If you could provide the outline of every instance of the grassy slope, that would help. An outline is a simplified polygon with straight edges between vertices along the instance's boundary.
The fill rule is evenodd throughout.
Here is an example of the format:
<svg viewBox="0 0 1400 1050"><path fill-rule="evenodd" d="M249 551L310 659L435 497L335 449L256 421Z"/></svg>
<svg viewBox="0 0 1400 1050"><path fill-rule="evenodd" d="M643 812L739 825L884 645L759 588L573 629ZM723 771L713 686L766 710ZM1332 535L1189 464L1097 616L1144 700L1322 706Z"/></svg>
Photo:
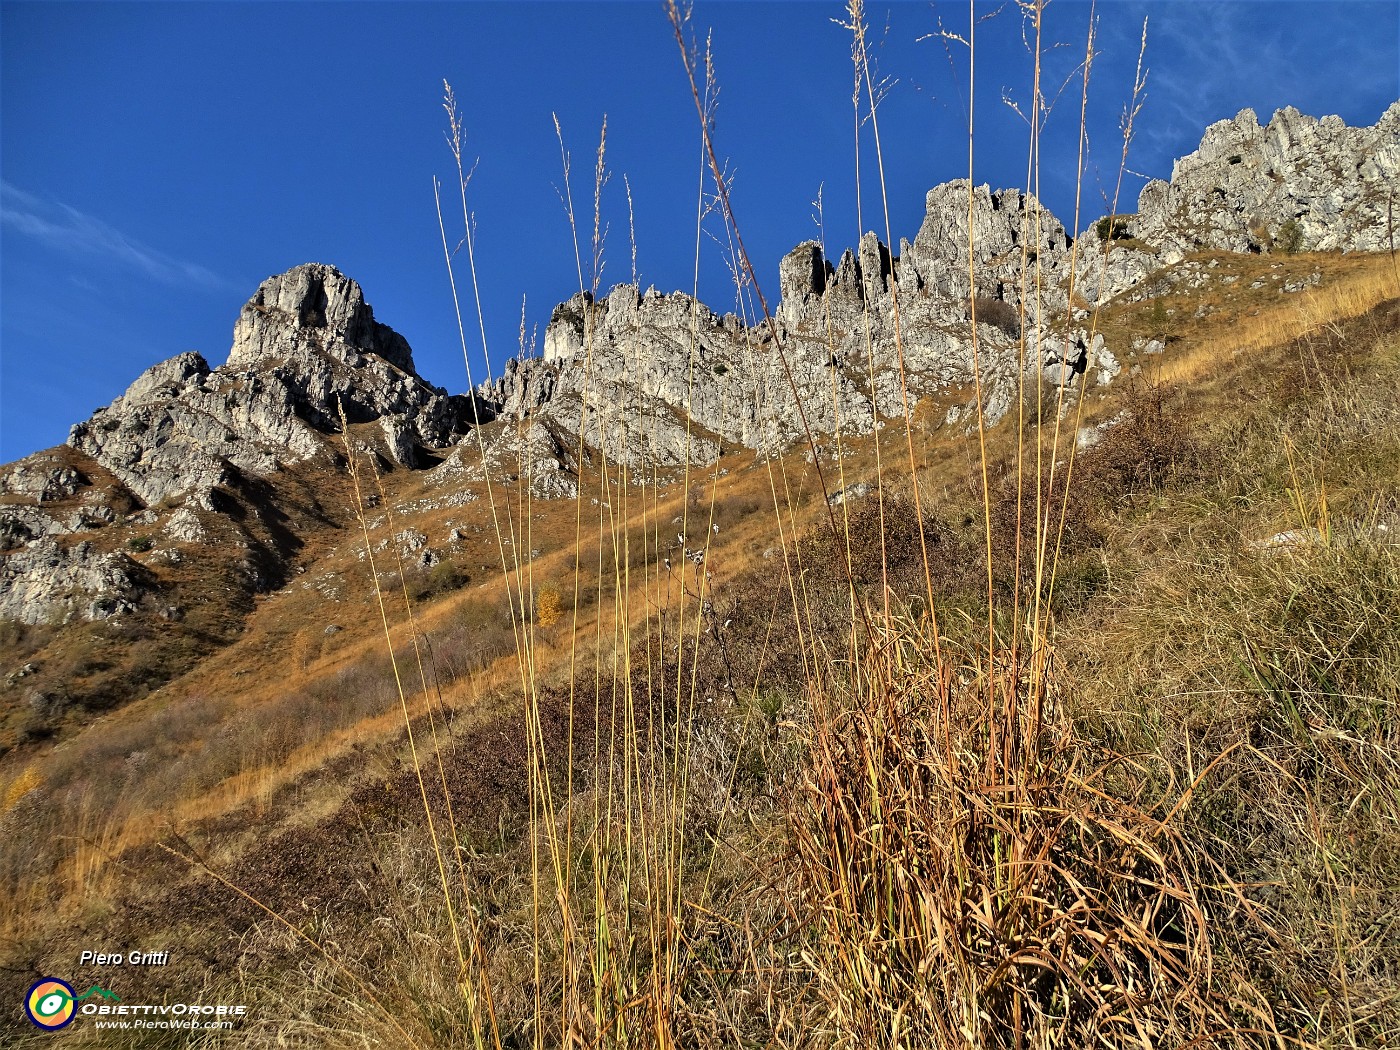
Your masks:
<svg viewBox="0 0 1400 1050"><path fill-rule="evenodd" d="M1216 861L1264 907L1258 926L1215 929L1221 973L1252 980L1283 1030L1331 1045L1376 1045L1399 1032L1391 887L1396 886L1395 645L1400 447L1400 326L1394 304L1346 319L1385 292L1389 259L1219 258L1238 281L1110 307L1102 327L1123 346L1135 335L1169 337L1167 353L1142 364L1138 387L1164 380L1182 384L1172 397L1134 401L1125 382L1090 393L1086 423L1138 409L1081 468L1083 541L1066 552L1057 620L1063 694L1082 747L1122 755L1113 789L1162 817L1195 785L1173 817L1184 842ZM13 1002L33 972L60 972L84 987L102 974L75 971L76 952L91 945L171 949L170 970L121 974L128 1001L207 987L257 1006L251 1037L334 1045L359 1028L400 1045L390 1012L422 1043L466 1044L468 1021L377 613L349 531L286 589L258 603L240 640L169 685L8 773L4 987ZM595 699L610 711L617 622L641 622L646 601L673 605L697 577L661 566L677 516L711 518L712 603L737 625L721 646L701 640L697 726L686 825L709 916L688 929L680 1026L696 1041L728 1044L734 1029L792 1045L830 1042L825 994L799 962L821 929L802 908L802 867L789 852L791 811L815 719L802 688L812 650L840 653L844 584L818 545L804 563L801 613L762 587L790 579L771 506L779 492L783 530L819 533L811 469L796 456L773 470L745 459L719 476L630 493L631 527L616 530L587 494L603 494L598 476L584 477L583 540L575 546L575 503L513 505L516 521L530 520L534 587L558 589L566 611L580 593L578 725L593 724ZM378 525L371 542L410 524L439 546L451 527L468 536L451 552L457 575L410 576L446 702L445 773L503 1029L522 1038L532 1006L528 751L512 625L486 500ZM978 556L981 528L971 440L923 409L921 482L937 516L945 632L959 634L959 609L977 617L979 577L960 558ZM540 738L551 746L556 789L568 771L570 616L535 633ZM177 840L317 941L366 988L244 899L154 845ZM575 808L607 796L588 732L574 728ZM627 534L652 576L622 589L611 572L613 536ZM634 709L661 719L677 672L663 660ZM1270 286L1277 273L1322 276L1316 291L1284 296ZM857 441L841 465L847 481L871 474L872 448ZM386 478L390 505L422 496L415 476ZM1279 531L1320 529L1327 541L1256 545ZM1014 435L1005 427L991 436L993 458L1009 456ZM362 1012L330 1021L324 1008L345 996ZM1160 452L1164 469L1146 475L1122 469ZM420 747L427 736L425 699L412 697ZM904 443L893 426L882 434L887 464ZM546 971L569 949L543 944ZM646 973L647 939L639 936L633 963ZM921 589L921 571L894 582L908 593ZM428 794L441 821L447 806L435 787ZM412 652L401 624L395 647Z"/></svg>

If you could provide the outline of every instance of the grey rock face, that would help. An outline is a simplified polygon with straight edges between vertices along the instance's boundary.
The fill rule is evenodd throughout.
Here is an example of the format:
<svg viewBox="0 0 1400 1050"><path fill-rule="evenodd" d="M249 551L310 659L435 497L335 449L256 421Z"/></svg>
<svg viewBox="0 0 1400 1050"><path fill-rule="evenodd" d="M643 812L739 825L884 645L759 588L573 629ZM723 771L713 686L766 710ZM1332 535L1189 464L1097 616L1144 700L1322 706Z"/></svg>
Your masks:
<svg viewBox="0 0 1400 1050"><path fill-rule="evenodd" d="M1313 251L1389 251L1388 209L1391 197L1400 191L1400 102L1396 102L1373 127L1348 127L1336 116L1312 118L1290 107L1278 111L1263 128L1251 109L1209 127L1196 151L1176 161L1170 181L1150 181L1140 194L1138 215L1129 226L1130 233L1170 252L1163 262L1173 262L1186 252L1202 248L1239 252L1270 250L1294 236L1294 249Z"/></svg>
<svg viewBox="0 0 1400 1050"><path fill-rule="evenodd" d="M869 232L834 265L815 241L798 245L779 264L778 339L764 326L747 327L732 315L721 317L688 295L618 286L602 300L579 294L557 308L545 335L543 359L512 361L501 378L477 391L494 413L507 418L548 417L561 434L579 435L610 462L664 469L713 462L725 447L772 451L790 447L806 435L869 434L883 418L899 416L928 392L973 379L974 361L970 332L971 299L998 306L998 324L979 323L984 380L1014 373L1021 302L1030 318L1068 305L1060 280L1069 268L1070 242L1063 227L1028 194L969 186L964 180L929 192L925 220L914 242L903 241L899 257ZM1019 276L1027 259L1039 269L1043 287L1038 299L1024 294ZM968 271L969 197L977 272L975 288Z"/></svg>
<svg viewBox="0 0 1400 1050"><path fill-rule="evenodd" d="M427 485L456 488L455 496L429 501L436 507L461 504L479 498L462 485L485 481L488 475L496 483L526 483L535 499L572 498L578 494L576 445L572 454L545 423L538 420L524 420L497 430L478 447L475 440L465 441L445 460L425 476Z"/></svg>
<svg viewBox="0 0 1400 1050"><path fill-rule="evenodd" d="M123 554L98 552L87 542L66 545L54 537L46 537L0 559L0 618L31 624L78 618L103 619L134 610L145 570Z"/></svg>
<svg viewBox="0 0 1400 1050"><path fill-rule="evenodd" d="M230 368L255 366L266 359L317 351L329 353L348 364L357 364L349 358L359 353L373 353L407 374L416 375L409 345L396 331L376 321L359 285L332 266L306 263L264 281L240 313L228 362Z"/></svg>
<svg viewBox="0 0 1400 1050"><path fill-rule="evenodd" d="M1125 353L1162 353L1161 338L1121 348L1083 330L1085 309L1125 293L1134 300L1166 292L1173 273L1194 290L1213 280L1205 263L1179 260L1196 249L1247 251L1278 249L1369 251L1389 249L1388 210L1400 184L1400 102L1368 129L1282 110L1263 128L1249 110L1209 128L1198 150L1177 162L1171 179L1146 185L1126 244L1071 239L1061 223L1028 194L956 181L929 190L921 228L894 251L870 232L834 260L813 240L796 246L778 265L779 299L772 328L718 315L688 295L620 286L601 299L579 294L558 306L545 333L543 357L509 362L503 375L466 396L450 396L418 377L407 341L375 318L358 285L333 267L310 263L264 281L239 314L227 363L215 369L198 353L184 353L147 369L114 403L73 428L68 443L83 456L39 454L0 472L0 592L0 616L27 620L106 615L132 606L140 590L140 567L120 553L104 555L72 535L124 520L133 497L150 505L185 502L163 529L172 542L194 543L216 525L214 489L243 475L270 477L287 466L335 451L340 408L352 424L376 423L386 455L409 468L439 460L426 450L453 450L425 479L440 491L421 502L440 507L482 498L461 483L481 481L483 469L544 499L575 496L583 463L628 466L636 480L715 461L726 450L779 451L810 437L829 450L831 435L867 435L932 393L980 380L984 400L949 410L949 425L994 424L1014 408L1025 381L1062 385L1072 394L1120 375ZM506 423L465 444L461 438L494 416Z"/></svg>
<svg viewBox="0 0 1400 1050"><path fill-rule="evenodd" d="M733 412L716 404L723 396L741 397L738 376L727 377L733 362L741 358L740 326L732 320L721 320L702 304L683 294L639 293L631 286L620 286L601 301L581 293L557 308L545 336L545 358L512 362L500 378L477 391L495 413L508 418L523 419L544 412L561 434L583 435L585 444L601 453L611 463L668 467L712 460L719 451L714 436L701 432L712 422L728 421L731 434L743 426L743 411ZM688 426L683 414L687 409L695 426Z"/></svg>
<svg viewBox="0 0 1400 1050"><path fill-rule="evenodd" d="M191 493L205 492L229 480L231 470L267 476L283 465L314 457L326 447L325 435L338 430L339 405L353 424L379 419L394 457L405 466L416 466L418 446L449 446L468 429L470 399L449 396L417 377L408 345L395 331L375 321L358 285L331 266L307 264L265 281L237 318L228 365L212 370L198 353L185 353L151 367L114 403L72 429L68 443L104 465L147 504Z"/></svg>
<svg viewBox="0 0 1400 1050"><path fill-rule="evenodd" d="M73 457L58 448L37 453L0 469L0 551L17 548L45 536L56 536L100 528L115 521L128 507L118 499L115 507L108 493L96 487L83 471L69 462Z"/></svg>
<svg viewBox="0 0 1400 1050"><path fill-rule="evenodd" d="M102 505L86 506L61 510L49 510L39 507L20 504L0 504L0 550L17 547L42 536L63 535L99 528L112 523L116 516L110 508Z"/></svg>
<svg viewBox="0 0 1400 1050"><path fill-rule="evenodd" d="M1110 242L1106 245L1098 244L1096 236L1091 235L1079 238L1080 249L1075 262L1075 294L1089 305L1096 305L1124 291L1144 284L1164 263L1157 252L1128 247Z"/></svg>
<svg viewBox="0 0 1400 1050"><path fill-rule="evenodd" d="M992 192L985 185L973 188L970 217L967 180L957 180L928 191L925 219L909 251L913 282L906 278L904 283L931 287L938 298L963 302L973 295L984 299L1003 300L1016 307L1024 297L1031 320L1036 320L1036 295L1030 290L1039 275L1041 308L1063 309L1064 292L1058 288L1069 267L1071 241L1061 223L1032 196L1015 189ZM969 273L969 242L975 278Z"/></svg>
<svg viewBox="0 0 1400 1050"><path fill-rule="evenodd" d="M664 467L712 461L725 446L775 451L805 435L864 434L933 391L981 378L984 390L983 418L993 423L1010 410L1020 378L1021 327L1028 328L1024 368L1058 385L1077 386L1086 373L1101 386L1121 373L1119 359L1101 337L1061 330L1073 291L1077 307L1094 306L1135 287L1147 295L1154 274L1195 250L1259 251L1288 242L1288 249L1367 251L1388 247L1386 208L1400 184L1400 103L1394 104L1373 128L1348 128L1335 116L1318 120L1285 108L1263 129L1249 110L1208 129L1198 151L1176 162L1171 182L1149 182L1127 231L1140 242L1126 246L1089 237L1076 245L1061 223L1030 194L954 181L928 191L924 220L913 241L903 240L896 256L871 232L833 263L815 240L799 244L779 264L778 340L731 317L720 318L688 296L618 287L598 302L579 294L557 308L546 333L544 359L512 362L502 379L479 392L496 412L508 418L549 417L561 433L577 434L613 462ZM978 315L974 348L971 315Z"/></svg>
<svg viewBox="0 0 1400 1050"><path fill-rule="evenodd" d="M98 619L133 607L140 590L140 566L119 554L99 555L88 544L63 542L70 534L114 523L125 514L131 495L148 505L184 501L163 527L174 542L197 543L207 536L207 525L194 508L215 511L214 489L245 475L268 477L289 465L335 451L341 406L349 423L379 422L389 454L404 466L419 466L423 449L449 447L465 434L476 417L472 398L452 397L416 376L408 343L392 329L376 321L358 285L333 267L309 263L265 280L237 317L228 364L213 369L199 353L183 353L147 369L113 403L71 429L68 445L111 473L106 494L88 486L88 479L53 453L40 453L0 474L0 548L14 551L0 563L0 616L35 623L78 616Z"/></svg>
<svg viewBox="0 0 1400 1050"><path fill-rule="evenodd" d="M49 452L40 452L12 464L0 477L0 494L31 499L37 503L63 499L74 495L89 482L80 472L71 467L63 465L58 457Z"/></svg>
<svg viewBox="0 0 1400 1050"><path fill-rule="evenodd" d="M206 538L207 532L196 511L191 506L184 506L174 512L166 523L164 531L168 536L177 541L189 543L198 542Z"/></svg>

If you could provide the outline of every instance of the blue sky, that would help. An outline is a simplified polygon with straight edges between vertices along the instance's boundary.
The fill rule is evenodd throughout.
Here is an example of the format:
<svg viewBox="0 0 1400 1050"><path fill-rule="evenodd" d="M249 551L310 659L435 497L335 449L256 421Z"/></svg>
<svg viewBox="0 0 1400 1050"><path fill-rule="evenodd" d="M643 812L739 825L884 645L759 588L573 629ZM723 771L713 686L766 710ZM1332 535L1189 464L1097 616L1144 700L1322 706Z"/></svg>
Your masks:
<svg viewBox="0 0 1400 1050"><path fill-rule="evenodd" d="M541 331L554 304L578 289L553 113L573 158L575 205L591 227L593 159L602 117L608 115L605 287L632 276L624 174L632 192L640 283L689 290L693 283L699 143L694 107L661 3L26 3L0 2L0 462L63 441L69 426L111 400L145 367L189 348L223 364L237 311L263 278L306 260L332 263L360 282L378 317L409 338L421 374L454 392L467 387L431 194L433 176L455 180L440 102L444 77L454 85L465 119L478 260L493 369L515 352L523 299L527 326ZM1112 2L1101 2L1089 121L1092 154L1080 228L1105 211L1100 186L1112 187L1120 149L1118 118L1129 97L1143 19L1148 17L1148 89L1128 167L1142 175L1168 176L1173 158L1194 149L1206 125L1252 106L1264 120L1281 105L1370 125L1400 93L1400 4L1385 2ZM829 250L855 242L862 226L884 232L867 151L863 224L856 217L848 35L834 23L843 4L698 2L693 22L712 33L720 88L715 140L734 177L733 201L761 282L775 296L777 259L795 243L817 235L812 202L821 194ZM916 233L927 188L966 173L965 52L926 37L940 27L966 33L966 3L871 3L879 69L891 82L880 115L894 239ZM977 181L1025 185L1025 126L1008 103L1028 99L1030 71L1014 2L979 27ZM1043 148L1042 195L1067 225L1073 221L1077 86L1051 112ZM1047 11L1047 79L1062 81L1082 57L1088 4L1058 0ZM706 237L701 259L701 297L723 312L735 298L721 250ZM479 338L471 339L473 377L485 375ZM1130 210L1143 179L1129 176L1122 210Z"/></svg>

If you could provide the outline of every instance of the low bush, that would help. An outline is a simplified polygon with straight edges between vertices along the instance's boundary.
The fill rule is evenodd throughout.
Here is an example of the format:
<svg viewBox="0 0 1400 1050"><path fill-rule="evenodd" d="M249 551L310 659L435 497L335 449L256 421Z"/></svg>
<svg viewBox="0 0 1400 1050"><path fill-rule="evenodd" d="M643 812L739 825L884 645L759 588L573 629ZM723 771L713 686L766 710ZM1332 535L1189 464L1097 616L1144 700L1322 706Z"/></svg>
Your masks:
<svg viewBox="0 0 1400 1050"><path fill-rule="evenodd" d="M1100 243L1106 243L1113 240L1129 239L1129 221L1132 216L1124 215L1108 215L1098 220L1094 227Z"/></svg>
<svg viewBox="0 0 1400 1050"><path fill-rule="evenodd" d="M1021 318L1018 309L1012 304L1003 299L986 297L978 297L973 301L972 310L978 322L992 326L1013 339L1019 338L1021 331Z"/></svg>
<svg viewBox="0 0 1400 1050"><path fill-rule="evenodd" d="M1275 247L1286 254L1296 254L1301 250L1304 242L1304 232L1302 227L1296 219L1290 218L1282 224L1274 238Z"/></svg>
<svg viewBox="0 0 1400 1050"><path fill-rule="evenodd" d="M441 597L465 587L471 582L471 578L464 568L455 562L443 560L429 569L409 576L407 583L410 597L414 603L427 602Z"/></svg>
<svg viewBox="0 0 1400 1050"><path fill-rule="evenodd" d="M990 527L992 547L991 554L993 581L1002 594L1009 595L1016 588L1024 589L1034 585L1038 555L1041 562L1041 593L1050 594L1050 568L1061 559L1074 558L1097 547L1102 539L1095 512L1080 482L1067 479L1065 467L1045 468L1038 484L1032 468L1018 481L1014 468L1007 465L993 480ZM981 552L979 569L985 574L985 554Z"/></svg>
<svg viewBox="0 0 1400 1050"><path fill-rule="evenodd" d="M1129 388L1125 407L1117 422L1110 426L1099 444L1080 457L1078 484L1109 505L1134 506L1143 494L1163 488L1170 480L1182 481L1197 477L1204 463L1205 450L1181 404L1176 390L1169 386L1138 383Z"/></svg>

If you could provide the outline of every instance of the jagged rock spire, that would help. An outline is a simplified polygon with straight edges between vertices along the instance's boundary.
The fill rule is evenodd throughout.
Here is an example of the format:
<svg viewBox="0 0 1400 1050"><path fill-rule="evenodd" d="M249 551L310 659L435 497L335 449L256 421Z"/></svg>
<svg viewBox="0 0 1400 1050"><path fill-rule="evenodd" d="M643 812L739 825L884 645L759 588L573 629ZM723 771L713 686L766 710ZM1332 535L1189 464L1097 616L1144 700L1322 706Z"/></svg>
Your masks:
<svg viewBox="0 0 1400 1050"><path fill-rule="evenodd" d="M322 350L344 361L353 352L377 354L410 375L416 374L409 345L399 333L375 320L372 309L366 304L360 285L331 265L308 262L266 279L242 309L234 329L228 367L250 367L266 359Z"/></svg>
<svg viewBox="0 0 1400 1050"><path fill-rule="evenodd" d="M131 491L148 504L176 496L205 493L230 479L232 470L264 476L286 464L314 457L325 448L325 436L337 430L341 405L351 423L380 421L391 457L408 466L419 465L419 448L452 445L465 431L471 418L469 398L451 397L417 377L408 343L394 330L376 321L359 285L332 266L310 262L265 280L239 313L227 365L211 370L201 355L189 352L155 365L135 381L122 397L72 429L68 443L112 471Z"/></svg>
<svg viewBox="0 0 1400 1050"><path fill-rule="evenodd" d="M1143 188L1129 233L1160 248L1168 264L1198 248L1253 253L1281 249L1311 251L1383 251L1392 249L1394 198L1400 194L1400 102L1395 102L1371 127L1349 127L1335 114L1314 119L1291 107L1278 110L1264 127L1250 108L1208 127L1197 150L1175 162L1170 181L1153 180Z"/></svg>

